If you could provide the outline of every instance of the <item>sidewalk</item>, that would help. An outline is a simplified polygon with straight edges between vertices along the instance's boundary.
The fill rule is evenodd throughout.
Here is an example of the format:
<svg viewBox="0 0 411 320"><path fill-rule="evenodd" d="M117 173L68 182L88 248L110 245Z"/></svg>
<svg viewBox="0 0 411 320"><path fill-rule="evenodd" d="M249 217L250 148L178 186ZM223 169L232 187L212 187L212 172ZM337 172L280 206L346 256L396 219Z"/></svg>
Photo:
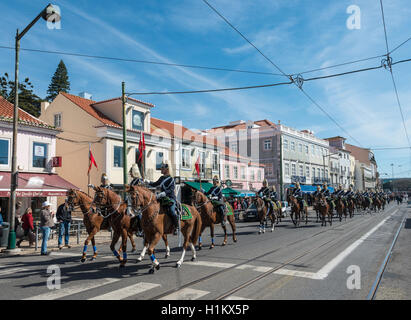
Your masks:
<svg viewBox="0 0 411 320"><path fill-rule="evenodd" d="M21 251L20 255L27 255L40 254L42 239L39 239L37 251L36 252L34 244L30 249L28 240L23 241L20 247ZM87 237L86 231L83 231L80 236L77 244L77 234L70 234L69 243L72 248L76 248L77 247L82 248ZM106 230L102 230L95 235L96 244L105 244L109 245L111 241L111 233ZM51 234L48 241L47 248L49 252L60 251L58 248L58 231L56 235L55 233L52 238ZM6 247L0 247L0 256L5 255L1 251ZM63 245L64 247L64 235L63 237ZM91 242L90 240L89 246L91 246ZM68 248L63 247L63 250Z"/></svg>

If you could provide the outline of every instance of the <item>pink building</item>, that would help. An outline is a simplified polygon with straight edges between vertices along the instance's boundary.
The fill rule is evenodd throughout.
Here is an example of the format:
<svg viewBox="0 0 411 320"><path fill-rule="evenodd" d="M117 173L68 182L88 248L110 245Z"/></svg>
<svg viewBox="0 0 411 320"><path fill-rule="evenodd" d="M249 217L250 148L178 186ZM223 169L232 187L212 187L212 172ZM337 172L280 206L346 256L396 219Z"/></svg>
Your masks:
<svg viewBox="0 0 411 320"><path fill-rule="evenodd" d="M250 159L239 155L230 149L226 147L224 151L224 157L221 157L221 179L224 181L231 180L232 184L232 188L238 190L238 191L243 190L258 191L262 186L262 182L264 179L264 165L256 163L251 162Z"/></svg>

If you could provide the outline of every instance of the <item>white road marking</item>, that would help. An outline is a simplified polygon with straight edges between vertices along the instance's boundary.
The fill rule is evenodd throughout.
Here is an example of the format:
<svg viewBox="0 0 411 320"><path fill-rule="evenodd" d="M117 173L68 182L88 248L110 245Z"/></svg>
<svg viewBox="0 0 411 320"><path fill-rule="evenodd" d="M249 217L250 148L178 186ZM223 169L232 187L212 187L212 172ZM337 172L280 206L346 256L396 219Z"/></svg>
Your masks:
<svg viewBox="0 0 411 320"><path fill-rule="evenodd" d="M397 209L390 215L373 228L359 239L353 243L338 255L324 266L318 271L316 273L291 270L283 268L276 271L273 273L277 274L301 277L317 280L323 280L328 277L329 274L349 255L361 244L376 231L392 216L397 213L399 209Z"/></svg>
<svg viewBox="0 0 411 320"><path fill-rule="evenodd" d="M54 256L71 257L78 257L80 260L81 256L81 253L75 253L53 252L49 255ZM102 259L100 258L107 259L111 259L115 260L117 259L113 256L115 255L101 255L100 257L98 254L96 259ZM91 252L87 257L87 259L90 259L92 256Z"/></svg>
<svg viewBox="0 0 411 320"><path fill-rule="evenodd" d="M22 300L53 300L61 298L82 292L88 290L100 287L109 284L122 280L120 279L106 278L98 282L84 283L67 288L50 291L46 293L31 297Z"/></svg>
<svg viewBox="0 0 411 320"><path fill-rule="evenodd" d="M269 267L255 266L246 264L235 267L237 265L236 264L230 263L225 263L210 261L206 261L198 260L200 261L193 262L189 261L184 263L185 264L201 266L210 267L223 268L225 269L233 267L236 269L241 270L250 269L257 272L261 272L263 273L271 270L274 268Z"/></svg>
<svg viewBox="0 0 411 320"><path fill-rule="evenodd" d="M21 268L15 268L11 267L10 269L5 269L7 270L0 271L0 276L16 273L25 271L29 271L29 269ZM0 268L5 268L3 267L2 267Z"/></svg>
<svg viewBox="0 0 411 320"><path fill-rule="evenodd" d="M210 293L211 292L187 288L185 288L166 296L160 299L161 300L196 300Z"/></svg>
<svg viewBox="0 0 411 320"><path fill-rule="evenodd" d="M128 297L136 295L149 290L161 286L158 284L141 282L136 284L123 288L101 295L88 299L89 300L120 300L128 298Z"/></svg>

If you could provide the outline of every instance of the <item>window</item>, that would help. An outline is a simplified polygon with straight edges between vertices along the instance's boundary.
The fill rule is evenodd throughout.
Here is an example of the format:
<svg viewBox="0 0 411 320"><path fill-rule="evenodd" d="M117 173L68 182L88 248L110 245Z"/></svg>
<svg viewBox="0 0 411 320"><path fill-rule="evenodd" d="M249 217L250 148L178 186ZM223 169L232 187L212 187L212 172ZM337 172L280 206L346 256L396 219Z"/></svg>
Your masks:
<svg viewBox="0 0 411 320"><path fill-rule="evenodd" d="M304 169L303 166L304 165L299 165L299 174L300 176L304 176L304 170L302 169Z"/></svg>
<svg viewBox="0 0 411 320"><path fill-rule="evenodd" d="M291 169L292 167L292 175L296 175L296 164L292 164Z"/></svg>
<svg viewBox="0 0 411 320"><path fill-rule="evenodd" d="M213 161L212 170L214 171L218 171L218 154L213 154Z"/></svg>
<svg viewBox="0 0 411 320"><path fill-rule="evenodd" d="M239 167L235 166L233 168L234 179L238 179L238 168Z"/></svg>
<svg viewBox="0 0 411 320"><path fill-rule="evenodd" d="M156 170L161 170L161 166L163 163L164 157L164 153L162 152L156 152Z"/></svg>
<svg viewBox="0 0 411 320"><path fill-rule="evenodd" d="M273 174L273 164L271 163L269 163L265 165L265 168L266 176L272 176Z"/></svg>
<svg viewBox="0 0 411 320"><path fill-rule="evenodd" d="M144 130L144 113L136 110L133 110L132 113L132 128L136 130Z"/></svg>
<svg viewBox="0 0 411 320"><path fill-rule="evenodd" d="M321 177L320 173L320 169L318 167L317 169L317 177L321 178L319 177Z"/></svg>
<svg viewBox="0 0 411 320"><path fill-rule="evenodd" d="M310 177L310 170L309 166L306 166L306 177Z"/></svg>
<svg viewBox="0 0 411 320"><path fill-rule="evenodd" d="M283 142L284 150L288 150L288 140L286 139L285 138Z"/></svg>
<svg viewBox="0 0 411 320"><path fill-rule="evenodd" d="M254 170L251 170L250 180L253 181L255 181L255 177Z"/></svg>
<svg viewBox="0 0 411 320"><path fill-rule="evenodd" d="M321 169L321 177L324 178L324 169Z"/></svg>
<svg viewBox="0 0 411 320"><path fill-rule="evenodd" d="M46 166L46 162L48 154L48 145L43 143L34 142L33 145L33 167L40 168L45 168Z"/></svg>
<svg viewBox="0 0 411 320"><path fill-rule="evenodd" d="M308 154L309 154L309 148L307 144L305 147L305 153Z"/></svg>
<svg viewBox="0 0 411 320"><path fill-rule="evenodd" d="M238 146L237 142L233 142L232 144L231 142L231 150L232 150L237 153L238 153Z"/></svg>
<svg viewBox="0 0 411 320"><path fill-rule="evenodd" d="M182 167L185 168L190 168L190 158L191 158L190 154L190 150L186 149L182 149Z"/></svg>
<svg viewBox="0 0 411 320"><path fill-rule="evenodd" d="M1 139L0 140L0 165L8 165L9 163L9 140Z"/></svg>
<svg viewBox="0 0 411 320"><path fill-rule="evenodd" d="M302 145L303 144L299 143L299 152L301 152L302 154L303 150Z"/></svg>
<svg viewBox="0 0 411 320"><path fill-rule="evenodd" d="M246 178L245 171L245 167L241 167L240 171L241 169L241 179L245 180Z"/></svg>
<svg viewBox="0 0 411 320"><path fill-rule="evenodd" d="M328 169L326 169L325 172L326 178L328 178Z"/></svg>
<svg viewBox="0 0 411 320"><path fill-rule="evenodd" d="M315 154L315 146L313 145L311 145L312 152L311 152L314 156Z"/></svg>
<svg viewBox="0 0 411 320"><path fill-rule="evenodd" d="M225 165L224 168L225 166L225 179L230 179L230 169L229 165Z"/></svg>
<svg viewBox="0 0 411 320"><path fill-rule="evenodd" d="M199 152L200 160L199 166L200 172L201 174L205 174L205 167L206 153L204 152Z"/></svg>
<svg viewBox="0 0 411 320"><path fill-rule="evenodd" d="M291 141L291 150L294 151L295 151L295 142L293 141Z"/></svg>
<svg viewBox="0 0 411 320"><path fill-rule="evenodd" d="M289 163L286 163L285 166L285 175L288 176L290 175L290 167Z"/></svg>
<svg viewBox="0 0 411 320"><path fill-rule="evenodd" d="M258 170L258 181L261 181L262 179L262 171L260 170Z"/></svg>
<svg viewBox="0 0 411 320"><path fill-rule="evenodd" d="M61 127L61 124L62 114L60 113L56 114L54 114L54 127L59 128Z"/></svg>
<svg viewBox="0 0 411 320"><path fill-rule="evenodd" d="M312 168L312 177L315 178L316 176L316 175L315 172L316 174L315 168Z"/></svg>
<svg viewBox="0 0 411 320"><path fill-rule="evenodd" d="M271 150L272 146L272 140L270 139L266 139L268 140L264 140L264 150Z"/></svg>
<svg viewBox="0 0 411 320"><path fill-rule="evenodd" d="M118 146L114 146L114 161L113 166L116 167L123 167L123 147Z"/></svg>

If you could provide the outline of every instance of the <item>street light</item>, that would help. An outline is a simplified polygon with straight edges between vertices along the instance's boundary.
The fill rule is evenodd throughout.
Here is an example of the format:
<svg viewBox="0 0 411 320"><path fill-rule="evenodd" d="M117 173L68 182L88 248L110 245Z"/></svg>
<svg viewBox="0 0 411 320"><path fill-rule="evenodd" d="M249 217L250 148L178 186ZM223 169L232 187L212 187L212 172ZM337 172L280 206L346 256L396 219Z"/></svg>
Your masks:
<svg viewBox="0 0 411 320"><path fill-rule="evenodd" d="M14 250L16 243L15 225L16 203L16 190L18 186L17 156L17 142L18 120L18 84L19 60L20 40L39 19L42 18L47 21L50 21L54 23L60 21L61 18L59 14L51 4L48 4L32 22L31 22L20 34L18 28L16 33L15 40L15 95L13 119L13 136L12 159L12 164L10 194L10 206L8 219L10 227L8 243L8 250Z"/></svg>

